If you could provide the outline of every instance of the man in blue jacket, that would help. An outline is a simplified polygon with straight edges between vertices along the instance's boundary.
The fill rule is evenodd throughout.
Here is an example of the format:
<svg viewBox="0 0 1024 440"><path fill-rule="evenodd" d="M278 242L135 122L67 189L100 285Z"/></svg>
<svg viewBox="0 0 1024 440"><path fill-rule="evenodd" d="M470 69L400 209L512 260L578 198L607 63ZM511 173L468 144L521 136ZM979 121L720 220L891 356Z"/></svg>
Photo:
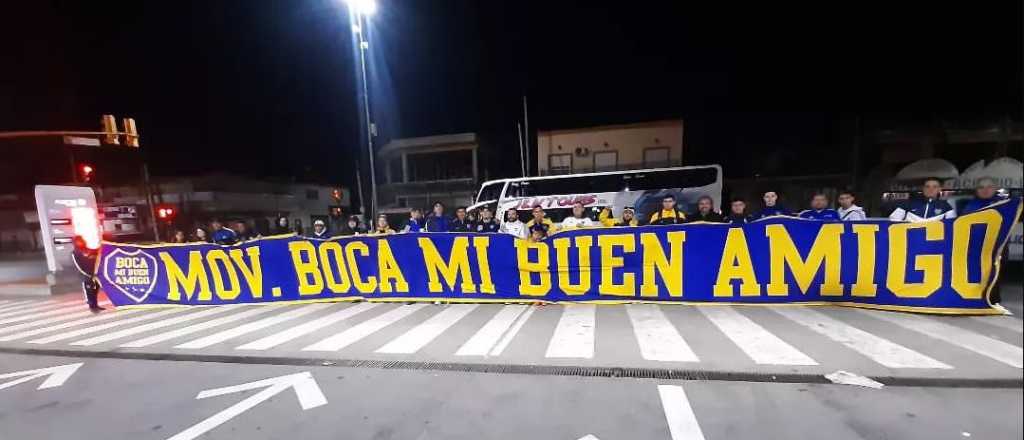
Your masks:
<svg viewBox="0 0 1024 440"><path fill-rule="evenodd" d="M782 205L778 203L779 195L774 191L766 191L763 196L764 207L759 211L751 215L750 218L754 220L775 216L786 215L790 215L790 211Z"/></svg>
<svg viewBox="0 0 1024 440"><path fill-rule="evenodd" d="M840 219L838 212L832 209L828 208L829 200L824 194L817 193L812 196L811 203L811 209L800 212L799 217L807 219L826 221L839 221Z"/></svg>
<svg viewBox="0 0 1024 440"><path fill-rule="evenodd" d="M941 199L941 181L937 178L926 178L922 187L921 196L912 198L897 208L890 214L889 219L893 221L919 222L940 219L951 219L957 216L955 208L945 200Z"/></svg>
<svg viewBox="0 0 1024 440"><path fill-rule="evenodd" d="M450 229L449 224L449 219L445 216L444 209L444 204L439 201L434 203L432 213L427 218L425 224L425 230L428 232L449 232Z"/></svg>
<svg viewBox="0 0 1024 440"><path fill-rule="evenodd" d="M968 202L965 206L962 214L966 214L986 208L995 203L1007 199L998 194L995 182L990 178L985 177L977 180L975 191L975 197Z"/></svg>

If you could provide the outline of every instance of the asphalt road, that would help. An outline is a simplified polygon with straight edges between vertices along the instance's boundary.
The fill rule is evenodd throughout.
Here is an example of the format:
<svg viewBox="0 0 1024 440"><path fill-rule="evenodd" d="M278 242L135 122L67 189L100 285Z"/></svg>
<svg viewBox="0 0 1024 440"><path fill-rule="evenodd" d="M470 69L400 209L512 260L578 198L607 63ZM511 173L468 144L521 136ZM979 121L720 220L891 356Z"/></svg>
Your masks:
<svg viewBox="0 0 1024 440"><path fill-rule="evenodd" d="M995 389L891 387L872 389L838 385L669 380L397 370L356 368L286 366L3 355L1 373L82 363L61 385L39 390L46 378L38 378L0 390L0 432L4 439L171 439L200 438L211 439L525 439L637 439L963 439L1019 439L1022 435L1022 389ZM281 377L299 377L301 392L285 386L278 394L217 421L217 415L243 402L261 398L274 382L247 390L229 390L197 400L199 392ZM10 379L0 379L0 389Z"/></svg>

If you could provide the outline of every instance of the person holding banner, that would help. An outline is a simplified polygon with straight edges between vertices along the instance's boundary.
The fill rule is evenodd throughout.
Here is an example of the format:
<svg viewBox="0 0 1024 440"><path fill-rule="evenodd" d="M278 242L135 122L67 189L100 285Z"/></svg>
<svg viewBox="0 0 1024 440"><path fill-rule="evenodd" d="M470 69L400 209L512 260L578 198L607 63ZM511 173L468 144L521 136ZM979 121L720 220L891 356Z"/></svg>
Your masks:
<svg viewBox="0 0 1024 440"><path fill-rule="evenodd" d="M499 231L503 233L509 234L522 239L527 238L528 231L526 225L518 219L518 211L514 209L509 209L506 213L506 221L501 224Z"/></svg>
<svg viewBox="0 0 1024 440"><path fill-rule="evenodd" d="M311 233L307 238L322 239L327 239L331 237L331 235L328 230L325 223L322 219L316 219L313 223L313 229Z"/></svg>
<svg viewBox="0 0 1024 440"><path fill-rule="evenodd" d="M466 207L461 207L456 208L455 217L449 222L449 232L471 232L474 228L474 222L467 217Z"/></svg>
<svg viewBox="0 0 1024 440"><path fill-rule="evenodd" d="M368 235L389 235L397 233L390 225L386 215L384 214L379 214L377 217L375 226L373 230Z"/></svg>
<svg viewBox="0 0 1024 440"><path fill-rule="evenodd" d="M480 211L481 219L471 226L473 231L481 233L498 233L500 228L497 221L495 221L489 208L485 206Z"/></svg>
<svg viewBox="0 0 1024 440"><path fill-rule="evenodd" d="M975 197L968 202L964 208L963 214L974 212L986 208L994 203L1007 199L998 193L995 183L992 178L984 177L977 180L975 188Z"/></svg>
<svg viewBox="0 0 1024 440"><path fill-rule="evenodd" d="M403 227L402 232L420 232L423 230L422 219L422 209L414 207L410 209L410 217L405 226Z"/></svg>
<svg viewBox="0 0 1024 440"><path fill-rule="evenodd" d="M727 222L734 226L741 226L749 222L750 218L746 212L746 202L741 198L732 198L730 205L730 213L727 218Z"/></svg>
<svg viewBox="0 0 1024 440"><path fill-rule="evenodd" d="M713 211L713 201L710 196L704 195L699 198L697 202L697 210L693 215L688 218L687 222L706 222L721 223L726 221L720 213Z"/></svg>
<svg viewBox="0 0 1024 440"><path fill-rule="evenodd" d="M83 237L76 235L73 239L74 248L72 252L72 260L81 277L83 292L90 310L95 313L102 311L104 308L98 305L98 297L99 285L96 280L95 271L97 265L98 253L99 249L93 249L89 247Z"/></svg>
<svg viewBox="0 0 1024 440"><path fill-rule="evenodd" d="M889 216L889 220L896 221L917 222L955 218L957 215L954 207L945 200L940 198L941 192L941 181L937 178L932 177L925 180L922 186L921 196L912 198L904 204L896 208Z"/></svg>
<svg viewBox="0 0 1024 440"><path fill-rule="evenodd" d="M572 215L562 221L562 227L566 229L574 229L584 227L589 227L594 226L594 222L590 218L585 215L585 208L582 202L576 201L578 202L573 203L572 211Z"/></svg>
<svg viewBox="0 0 1024 440"><path fill-rule="evenodd" d="M557 230L557 228L551 220L545 216L545 213L543 209L540 205L533 206L532 213L533 219L527 222L526 227L532 232L536 229L541 229L546 237Z"/></svg>
<svg viewBox="0 0 1024 440"><path fill-rule="evenodd" d="M764 205L762 209L751 216L751 220L756 220L776 216L786 216L791 215L790 211L782 205L778 203L779 199L779 195L774 191L766 191L763 195L763 201Z"/></svg>
<svg viewBox="0 0 1024 440"><path fill-rule="evenodd" d="M841 221L854 221L865 220L866 216L864 210L855 204L855 195L850 191L843 191L839 193L838 200L840 207L837 211Z"/></svg>
<svg viewBox="0 0 1024 440"><path fill-rule="evenodd" d="M231 229L224 226L218 218L212 219L210 224L212 233L212 239L213 243L224 245L230 245L236 243L238 240L237 235L234 230Z"/></svg>
<svg viewBox="0 0 1024 440"><path fill-rule="evenodd" d="M449 220L445 215L444 210L445 208L442 202L439 201L434 203L432 213L427 218L425 224L425 230L428 232L449 232L450 230Z"/></svg>
<svg viewBox="0 0 1024 440"><path fill-rule="evenodd" d="M663 225L680 224L686 222L686 215L677 209L676 204L676 200L674 195L668 194L662 198L662 210L652 213L647 224L654 225Z"/></svg>
<svg viewBox="0 0 1024 440"><path fill-rule="evenodd" d="M638 222L635 216L635 211L633 207L628 206L623 208L622 219L617 219L612 216L611 208L606 206L601 211L598 218L599 222L604 226L609 227L638 226Z"/></svg>
<svg viewBox="0 0 1024 440"><path fill-rule="evenodd" d="M798 214L800 218L824 221L839 221L840 217L838 212L832 209L828 208L829 201L826 195L821 193L817 193L812 196L811 203L811 209L802 211Z"/></svg>

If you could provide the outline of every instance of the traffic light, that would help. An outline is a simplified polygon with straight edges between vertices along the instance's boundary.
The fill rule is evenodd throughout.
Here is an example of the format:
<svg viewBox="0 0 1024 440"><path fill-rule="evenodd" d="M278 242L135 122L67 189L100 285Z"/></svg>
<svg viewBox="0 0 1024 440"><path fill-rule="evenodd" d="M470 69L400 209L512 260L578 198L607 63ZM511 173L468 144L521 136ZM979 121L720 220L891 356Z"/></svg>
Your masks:
<svg viewBox="0 0 1024 440"><path fill-rule="evenodd" d="M103 137L103 143L111 145L120 145L117 126L115 117L112 115L106 114L102 116L101 122L103 131L105 133Z"/></svg>
<svg viewBox="0 0 1024 440"><path fill-rule="evenodd" d="M156 213L159 220L169 223L173 221L177 213L177 212L174 206L166 205L161 205L156 208Z"/></svg>
<svg viewBox="0 0 1024 440"><path fill-rule="evenodd" d="M85 183L91 183L95 172L95 168L91 165L87 163L83 163L79 165L78 169L81 181Z"/></svg>
<svg viewBox="0 0 1024 440"><path fill-rule="evenodd" d="M132 147L139 147L139 137L135 121L133 118L123 118L122 120L125 132L125 145Z"/></svg>
<svg viewBox="0 0 1024 440"><path fill-rule="evenodd" d="M340 202L342 198L342 193L341 189L335 188L336 189L332 189L331 195L335 202L336 203L340 203Z"/></svg>

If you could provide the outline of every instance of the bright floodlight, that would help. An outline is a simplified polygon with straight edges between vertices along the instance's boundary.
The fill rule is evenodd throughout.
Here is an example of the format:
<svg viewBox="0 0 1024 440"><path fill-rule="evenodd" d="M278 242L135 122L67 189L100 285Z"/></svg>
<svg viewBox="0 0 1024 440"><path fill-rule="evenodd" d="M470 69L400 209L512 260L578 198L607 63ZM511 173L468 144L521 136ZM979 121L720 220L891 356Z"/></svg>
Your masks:
<svg viewBox="0 0 1024 440"><path fill-rule="evenodd" d="M356 12L368 16L370 16L374 14L377 8L375 0L345 0L349 7Z"/></svg>

